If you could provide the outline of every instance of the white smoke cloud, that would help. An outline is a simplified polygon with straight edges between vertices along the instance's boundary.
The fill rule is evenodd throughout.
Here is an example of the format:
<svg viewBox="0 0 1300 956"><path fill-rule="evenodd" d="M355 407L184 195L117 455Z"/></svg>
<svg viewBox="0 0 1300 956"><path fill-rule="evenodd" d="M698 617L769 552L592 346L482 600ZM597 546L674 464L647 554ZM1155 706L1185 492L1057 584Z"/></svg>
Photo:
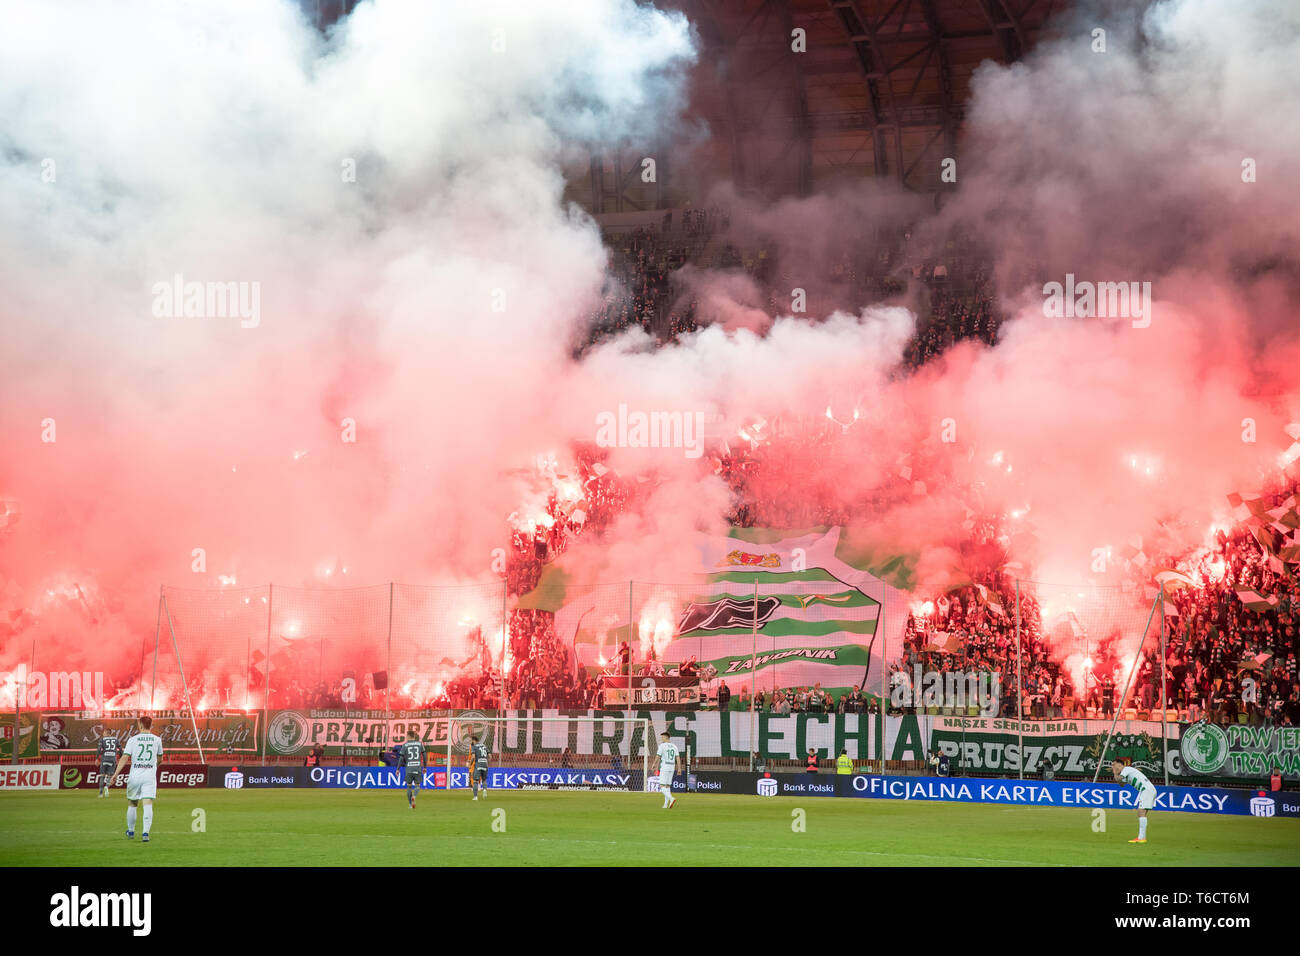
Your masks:
<svg viewBox="0 0 1300 956"><path fill-rule="evenodd" d="M663 135L672 129L693 44L685 19L631 3L493 4L363 3L326 38L290 2L174 4L131 0L120 4L11 4L0 45L0 270L6 287L3 493L22 502L23 522L0 551L13 659L26 658L26 641L52 613L29 614L45 581L76 578L114 597L115 643L134 654L158 583L214 585L218 575L296 583L341 560L363 582L485 576L519 490L506 472L569 437L551 426L546 404L569 361L565 346L603 278L604 254L593 222L563 205L562 159L577 143ZM188 282L239 282L258 291L260 310L254 329L237 316L157 317L155 296L178 275ZM192 573L194 548L206 551L206 573ZM41 441L45 419L52 419L56 442Z"/></svg>

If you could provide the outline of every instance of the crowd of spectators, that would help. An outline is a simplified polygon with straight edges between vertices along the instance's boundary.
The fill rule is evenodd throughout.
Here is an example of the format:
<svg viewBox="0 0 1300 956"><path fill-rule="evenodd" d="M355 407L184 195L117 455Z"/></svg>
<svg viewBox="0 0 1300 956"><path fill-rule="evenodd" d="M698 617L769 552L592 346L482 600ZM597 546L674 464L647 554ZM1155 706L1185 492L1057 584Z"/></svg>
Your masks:
<svg viewBox="0 0 1300 956"><path fill-rule="evenodd" d="M1300 618L1300 585L1295 568L1270 557L1246 526L1218 534L1216 545L1187 570L1199 586L1174 589L1170 599L1180 613L1171 621L1165 670L1167 699L1194 718L1203 716L1214 722L1272 723L1300 725L1300 673L1297 669L1297 623ZM1159 699L1160 666L1158 650L1147 655L1139 674L1138 699L1144 702ZM1270 596L1277 602L1269 609L1251 610L1237 591ZM1298 483L1273 496L1277 504L1300 490Z"/></svg>
<svg viewBox="0 0 1300 956"><path fill-rule="evenodd" d="M904 361L911 367L921 367L960 341L969 340L991 345L995 343L1001 320L994 308L987 278L979 274L961 292L951 288L945 283L937 283L932 287L929 314L919 323L917 332L907 346Z"/></svg>
<svg viewBox="0 0 1300 956"><path fill-rule="evenodd" d="M1172 592L1165 671L1167 700L1180 719L1300 723L1300 678L1295 657L1299 591L1294 563L1283 568L1243 523L1219 535L1214 546L1181 563L1176 555L1160 556L1197 583ZM943 594L919 598L907 621L902 652L890 665L887 686L913 682L916 669L998 675L1002 692L997 711L1003 716L1068 717L1158 714L1161 672L1158 647L1149 644L1139 661L1132 689L1124 698L1119 633L1088 635L1090 666L1082 673L1065 665L1055 636L1044 634L1033 593L1020 593L1019 656L1011 579L993 572L971 585ZM742 270L778 298L787 282L770 242L743 248L728 238L729 210L713 207L665 214L659 229L642 228L608 237L610 291L589 322L590 334L579 351L635 325L669 340L698 330L696 300L675 293L671 276L709 241L717 256L709 266ZM906 365L919 368L962 341L993 344L1000 328L988 263L973 244L950 238L942 248L923 247L906 231L893 240L831 257L827 278L875 302L912 291L921 305L918 327L904 354ZM886 509L916 492L906 470L881 481L865 496L847 503L831 488L817 484L838 426L790 428L774 440L732 443L701 460L732 489L731 525L793 528L841 525ZM506 570L508 592L517 597L536 587L544 568L580 536L597 536L635 501L638 486L604 467L598 450L575 448L583 507L553 493L542 515L514 526ZM513 707L589 708L600 701L596 680L582 672L554 628L553 613L518 609L509 615L510 653L505 683L506 703ZM756 708L776 712L851 712L868 706L877 686L835 697L814 686L762 691L753 702ZM438 696L412 706L490 707L499 705L502 682L498 665L448 682ZM272 691L270 707L330 708L342 705L340 681L291 683ZM1277 598L1273 606L1251 611L1236 593L1249 590ZM997 517L977 516L970 537L988 539L997 533ZM728 709L748 710L751 702L744 691L728 698ZM1270 496L1275 505L1299 490L1293 482ZM366 682L361 691L369 702L378 698ZM791 474L806 476L794 487Z"/></svg>
<svg viewBox="0 0 1300 956"><path fill-rule="evenodd" d="M583 709L596 705L596 683L595 678L581 673L573 659L573 652L559 640L555 631L553 613L533 610L511 611L509 630L513 659L507 675L507 691L510 708L554 708Z"/></svg>
<svg viewBox="0 0 1300 956"><path fill-rule="evenodd" d="M891 665L886 687L914 683L915 669L983 675L998 685L997 716L1036 718L1160 718L1160 666L1158 638L1151 637L1130 680L1122 654L1132 641L1115 626L1104 633L1047 634L1036 596L1028 589L1019 592L1019 629L1016 624L1014 583L1006 574L991 573L983 581L918 602L907 621L902 654ZM1247 523L1218 534L1215 545L1188 558L1161 555L1162 565L1183 571L1196 585L1171 591L1166 622L1166 699L1171 719L1187 721L1300 724L1300 671L1297 667L1296 629L1300 608L1300 585L1293 565L1284 565L1263 548ZM758 523L775 527L801 527L850 521L843 504L817 506L778 484L769 487L747 480L784 454L807 454L776 444L715 459L717 469L739 495L735 523ZM843 698L826 700L813 688L788 688L760 695L754 704L769 711L836 710L844 706ZM1089 649L1087 667L1066 668L1062 644ZM1252 611L1237 592L1271 595L1275 606ZM1300 492L1300 484L1292 482L1266 499L1272 507ZM975 522L972 534L995 537L996 521ZM1131 584L1150 584L1149 570L1135 568ZM731 709L750 709L744 693L730 698ZM747 495L755 487L764 487L765 496Z"/></svg>
<svg viewBox="0 0 1300 956"><path fill-rule="evenodd" d="M819 681L812 686L773 687L765 690L761 686L752 699L747 688L734 695L725 690L724 682L716 692L715 701L718 707L732 712L747 712L751 710L782 715L802 713L850 714L873 713L878 704L870 692L864 693L860 687L841 689L837 696L834 689L823 689ZM779 680L779 672L772 677L774 682Z"/></svg>
<svg viewBox="0 0 1300 956"><path fill-rule="evenodd" d="M1204 556L1205 568L1191 568L1201 585L1173 596L1180 613L1171 622L1166 669L1169 706L1185 719L1298 721L1295 652L1295 578L1269 569L1263 551L1243 526L1221 537L1216 554ZM997 675L1002 689L998 712L1004 716L1110 717L1117 711L1150 716L1159 702L1159 651L1143 653L1129 696L1123 698L1120 633L1088 635L1090 665L1083 673L1066 667L1041 627L1033 595L1022 593L1018 687L1016 637L1011 580L990 575L982 595L974 585L918 603L930 612L909 615L902 654L891 665L890 680L912 681L916 668ZM918 328L903 357L908 367L921 367L963 340L993 345L1001 327L987 262L973 243L951 238L940 248L927 247L905 232L896 241L876 243L873 251L845 250L829 262L830 279L882 300L912 288L921 302ZM823 474L819 457L833 453L828 429L796 429L778 439L719 450L706 460L731 489L733 505L727 519L735 526L801 527L838 525L885 508L915 493L907 474L879 483L866 498L849 502L805 479L796 490L783 476ZM671 339L696 330L696 301L669 302L669 274L683 261L665 254L652 234L637 232L614 243L613 272L629 295L595 327L615 331L639 320L649 331L654 313L669 304L665 333ZM588 517L584 528L575 528L559 512L545 533L517 543L511 590L524 590L575 534L598 532L603 523ZM723 238L711 267L743 270L762 287L783 281L774 247L765 242L745 249ZM811 688L789 688L761 695L764 709L839 708L841 700L821 701ZM725 231L725 216L696 209L683 220L686 233ZM1280 595L1279 606L1263 612L1248 611L1234 592L1242 587ZM1216 579L1206 569L1216 563L1227 567ZM616 499L605 519L627 503ZM727 706L741 708L742 695L734 696Z"/></svg>
<svg viewBox="0 0 1300 956"><path fill-rule="evenodd" d="M1218 533L1212 545L1185 559L1160 554L1155 562L1180 571L1194 583L1169 591L1166 620L1165 690L1172 720L1300 725L1300 672L1296 636L1300 594L1295 568L1270 553L1245 521ZM1159 720L1161 670L1158 639L1148 638L1126 697L1120 632L1075 636L1075 645L1086 640L1091 665L1082 671L1064 666L1060 634L1048 634L1032 586L1019 591L1019 615L1013 613L1016 591L1007 575L993 572L979 582L942 594L916 597L906 623L902 651L890 664L886 688L915 684L916 670L997 675L1001 691L997 713L1003 717L1068 718L1123 716ZM583 709L600 705L598 681L575 664L572 651L556 633L553 612L516 609L510 613L506 702L509 707ZM635 486L602 467L594 452L579 457L588 515L577 524L555 497L547 505L555 524L516 534L507 567L511 594L521 595L536 586L542 570L577 534L600 533L628 504ZM344 683L351 671L326 681L305 677L273 682L270 708L335 709L369 706L491 708L500 704L501 674L496 665L448 681L437 696L409 700L394 688L381 697L366 672L353 680L354 699L345 700ZM781 486L748 480L784 454L797 454L778 442L714 459L714 465L742 499L735 520L756 520L775 527L803 527L852 521L846 505L815 507ZM836 695L814 686L762 690L753 702L756 709L777 713L854 712L871 706L879 685ZM212 707L243 705L199 674L190 686L191 698ZM1300 492L1300 483L1291 482L1265 498L1270 508ZM743 690L727 699L728 710L750 710L749 695ZM975 523L972 535L996 536L996 521ZM184 706L183 690L178 687L163 706ZM1150 584L1149 568L1134 577L1135 583ZM1252 594L1269 598L1262 607Z"/></svg>
<svg viewBox="0 0 1300 956"><path fill-rule="evenodd" d="M677 339L695 332L700 328L696 316L698 305L697 299L691 297L674 306L668 317L668 338Z"/></svg>
<svg viewBox="0 0 1300 956"><path fill-rule="evenodd" d="M672 285L672 274L685 264L695 251L696 242L691 235L638 228L630 232L607 239L608 261L605 292L601 302L587 318L587 336L577 349L579 354L602 341L620 335L635 326L654 336L682 318L675 313L669 319L669 308L674 305L676 294Z"/></svg>
<svg viewBox="0 0 1300 956"><path fill-rule="evenodd" d="M1164 699L1172 720L1226 723L1300 725L1300 671L1297 666L1297 621L1300 616L1300 580L1293 565L1288 566L1261 544L1247 522L1217 534L1213 546L1199 551L1188 560L1164 554L1159 565L1183 573L1194 584L1174 587L1168 594L1165 621ZM1017 683L1016 624L1007 610L1015 599L1006 581L989 580L990 603L972 586L925 603L923 615L909 614L903 655L890 669L913 684L916 664L927 671L998 673L1003 689L999 715L1033 717L1112 717L1116 712L1141 719L1160 720L1162 670L1158 632L1149 637L1131 675L1120 656L1123 643L1118 632L1076 638L1090 641L1089 666L1073 674L1062 664L1059 644L1042 633L1042 616L1032 593L1020 592L1020 687ZM1295 498L1300 483L1292 482L1265 498L1271 508ZM1265 596L1273 606L1248 606L1247 600L1259 605L1254 595Z"/></svg>
<svg viewBox="0 0 1300 956"><path fill-rule="evenodd" d="M700 208L688 206L681 211L681 221L682 231L689 236L710 236L718 232L726 232L730 225L730 210L726 206L715 204L705 208ZM664 222L665 232L672 227L672 211L666 214Z"/></svg>

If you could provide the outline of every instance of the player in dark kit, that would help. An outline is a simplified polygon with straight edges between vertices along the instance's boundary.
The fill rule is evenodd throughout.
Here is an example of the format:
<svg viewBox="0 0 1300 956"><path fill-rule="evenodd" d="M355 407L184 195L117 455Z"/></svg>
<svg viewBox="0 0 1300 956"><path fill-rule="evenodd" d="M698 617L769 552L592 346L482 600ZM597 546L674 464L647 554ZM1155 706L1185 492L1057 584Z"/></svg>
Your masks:
<svg viewBox="0 0 1300 956"><path fill-rule="evenodd" d="M105 797L114 774L116 763L121 751L120 742L116 736L105 736L100 738L97 747L100 774L99 797Z"/></svg>
<svg viewBox="0 0 1300 956"><path fill-rule="evenodd" d="M479 799L480 783L484 796L487 792L486 784L489 766L489 753L481 737L474 737L471 749L472 764L471 769L471 782L474 794L473 800Z"/></svg>
<svg viewBox="0 0 1300 956"><path fill-rule="evenodd" d="M408 740L401 745L401 762L405 769L405 784L410 808L414 810L416 797L420 788L424 765L425 750L422 744L417 740L417 732L413 730L408 733Z"/></svg>

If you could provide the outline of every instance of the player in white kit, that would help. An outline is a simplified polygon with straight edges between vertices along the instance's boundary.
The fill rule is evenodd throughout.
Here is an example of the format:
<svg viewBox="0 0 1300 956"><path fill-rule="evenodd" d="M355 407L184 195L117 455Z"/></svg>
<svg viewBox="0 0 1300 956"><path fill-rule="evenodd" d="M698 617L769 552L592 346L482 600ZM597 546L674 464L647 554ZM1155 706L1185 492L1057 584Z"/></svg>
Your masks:
<svg viewBox="0 0 1300 956"><path fill-rule="evenodd" d="M157 780L156 774L162 753L161 739L151 732L152 718L148 716L138 718L138 733L128 740L111 779L115 778L129 758L132 763L126 786L128 803L126 836L130 839L134 838L138 804L143 800L142 842L148 842L153 813L152 804L156 796Z"/></svg>
<svg viewBox="0 0 1300 956"><path fill-rule="evenodd" d="M677 801L672 794L672 781L677 768L677 764L679 753L677 746L669 741L669 734L666 729L661 735L661 742L658 749L659 763L659 787L664 796L663 809L672 808Z"/></svg>
<svg viewBox="0 0 1300 956"><path fill-rule="evenodd" d="M1154 808L1157 795L1157 788L1141 771L1116 761L1110 766L1116 782L1137 788L1139 792L1138 799L1139 833L1137 838L1129 841L1129 843L1143 844L1147 842L1146 837L1147 817L1148 811Z"/></svg>

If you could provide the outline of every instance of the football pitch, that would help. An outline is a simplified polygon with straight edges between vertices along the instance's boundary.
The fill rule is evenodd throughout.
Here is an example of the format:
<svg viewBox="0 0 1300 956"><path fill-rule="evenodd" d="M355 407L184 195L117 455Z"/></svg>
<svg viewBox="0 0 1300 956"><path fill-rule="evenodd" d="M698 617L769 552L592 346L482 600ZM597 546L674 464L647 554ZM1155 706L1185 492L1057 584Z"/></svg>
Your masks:
<svg viewBox="0 0 1300 956"><path fill-rule="evenodd" d="M0 864L11 866L579 866L583 865L688 866L1225 866L1300 865L1300 820L1155 812L1151 818L1147 845L1128 845L1138 828L1134 811L1108 810L1100 833L1091 810L875 800L682 794L672 810L662 810L659 794L576 791L496 791L475 803L467 792L424 791L414 812L407 808L404 791L328 790L162 791L149 844L125 839L125 801L120 790L101 800L91 791L0 794Z"/></svg>

